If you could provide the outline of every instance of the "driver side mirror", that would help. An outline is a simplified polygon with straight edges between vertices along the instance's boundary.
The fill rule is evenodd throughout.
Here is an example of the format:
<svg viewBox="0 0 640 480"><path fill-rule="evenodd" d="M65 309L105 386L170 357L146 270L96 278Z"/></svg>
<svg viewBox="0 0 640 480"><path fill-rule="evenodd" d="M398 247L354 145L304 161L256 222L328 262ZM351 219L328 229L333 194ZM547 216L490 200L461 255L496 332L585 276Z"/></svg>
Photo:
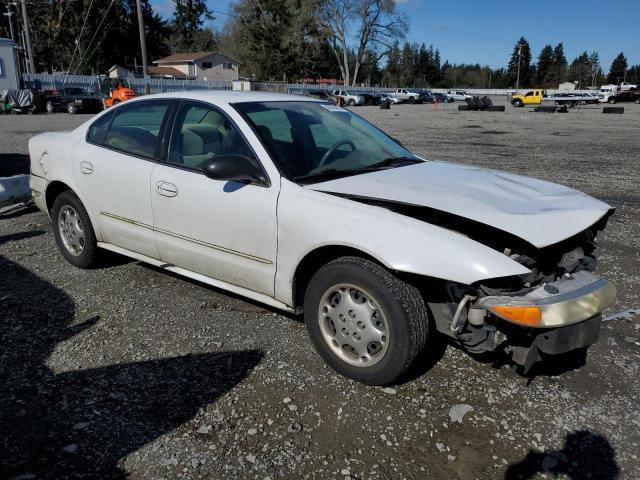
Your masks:
<svg viewBox="0 0 640 480"><path fill-rule="evenodd" d="M227 155L217 155L205 162L203 166L203 173L209 178L217 180L232 181L265 186L269 185L268 179L263 171L258 164L248 157L241 155L229 154Z"/></svg>

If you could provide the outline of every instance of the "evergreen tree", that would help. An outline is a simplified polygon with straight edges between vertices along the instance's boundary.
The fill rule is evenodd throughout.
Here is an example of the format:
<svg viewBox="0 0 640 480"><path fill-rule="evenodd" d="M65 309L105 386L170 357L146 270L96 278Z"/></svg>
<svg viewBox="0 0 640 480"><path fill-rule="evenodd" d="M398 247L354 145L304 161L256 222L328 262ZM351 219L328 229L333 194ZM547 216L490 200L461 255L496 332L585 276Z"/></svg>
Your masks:
<svg viewBox="0 0 640 480"><path fill-rule="evenodd" d="M626 76L627 65L627 60L622 51L612 62L608 76L607 81L612 84L618 84L625 80Z"/></svg>
<svg viewBox="0 0 640 480"><path fill-rule="evenodd" d="M542 87L547 86L553 71L554 63L554 53L553 49L551 45L546 45L541 51L538 57L537 68L537 84Z"/></svg>
<svg viewBox="0 0 640 480"><path fill-rule="evenodd" d="M394 87L400 86L399 85L400 60L401 54L398 43L395 43L390 49L387 55L387 62L383 74L383 84L387 86Z"/></svg>
<svg viewBox="0 0 640 480"><path fill-rule="evenodd" d="M555 47L553 53L553 67L547 80L548 80L549 84L554 86L557 88L558 85L566 80L567 76L567 71L568 65L566 57L565 58L563 43L558 43Z"/></svg>
<svg viewBox="0 0 640 480"><path fill-rule="evenodd" d="M592 72L589 55L586 51L574 59L569 68L568 80L575 82L578 82L578 88L584 88L591 84Z"/></svg>
<svg viewBox="0 0 640 480"><path fill-rule="evenodd" d="M192 52L200 50L207 49L212 38L211 32L203 28L205 20L214 20L213 13L208 7L205 0L174 0L175 8L171 23L173 31L171 38L171 44L173 52Z"/></svg>
<svg viewBox="0 0 640 480"><path fill-rule="evenodd" d="M416 55L413 46L406 41L402 50L400 61L400 85L409 87L414 85L415 75L415 65Z"/></svg>
<svg viewBox="0 0 640 480"><path fill-rule="evenodd" d="M510 82L514 86L516 86L518 78L518 65L519 67L519 87L526 87L531 85L532 76L531 55L529 44L525 38L521 37L516 44L508 64L507 70Z"/></svg>

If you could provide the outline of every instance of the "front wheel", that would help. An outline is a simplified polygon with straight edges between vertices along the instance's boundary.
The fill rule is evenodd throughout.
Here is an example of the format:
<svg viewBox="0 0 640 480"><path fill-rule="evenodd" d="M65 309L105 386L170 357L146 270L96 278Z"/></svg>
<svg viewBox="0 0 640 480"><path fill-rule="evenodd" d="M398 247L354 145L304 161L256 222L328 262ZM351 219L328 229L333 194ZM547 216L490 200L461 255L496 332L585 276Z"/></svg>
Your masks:
<svg viewBox="0 0 640 480"><path fill-rule="evenodd" d="M48 113L54 113L54 107L53 102L49 101L47 101L45 106L47 114Z"/></svg>
<svg viewBox="0 0 640 480"><path fill-rule="evenodd" d="M512 102L512 103L514 107L518 108L523 106L523 102L521 100L517 99Z"/></svg>
<svg viewBox="0 0 640 480"><path fill-rule="evenodd" d="M348 101L348 105L351 106L355 106L356 103L355 100L351 99Z"/></svg>
<svg viewBox="0 0 640 480"><path fill-rule="evenodd" d="M305 293L304 304L305 323L312 341L317 351L330 366L339 373L357 381L371 385L384 385L394 382L404 374L426 345L428 331L428 319L427 308L418 290L393 275L383 267L369 260L356 257L341 257L323 266L312 278Z"/></svg>
<svg viewBox="0 0 640 480"><path fill-rule="evenodd" d="M77 108L76 107L73 103L69 103L67 106L67 110L69 114L74 114L77 112Z"/></svg>
<svg viewBox="0 0 640 480"><path fill-rule="evenodd" d="M58 246L65 259L75 266L81 268L89 268L97 262L98 250L96 238L88 213L79 198L70 191L65 191L56 197L51 212L54 235Z"/></svg>
<svg viewBox="0 0 640 480"><path fill-rule="evenodd" d="M612 97L613 98L609 98L608 103L610 104L614 104L616 103L616 99Z"/></svg>

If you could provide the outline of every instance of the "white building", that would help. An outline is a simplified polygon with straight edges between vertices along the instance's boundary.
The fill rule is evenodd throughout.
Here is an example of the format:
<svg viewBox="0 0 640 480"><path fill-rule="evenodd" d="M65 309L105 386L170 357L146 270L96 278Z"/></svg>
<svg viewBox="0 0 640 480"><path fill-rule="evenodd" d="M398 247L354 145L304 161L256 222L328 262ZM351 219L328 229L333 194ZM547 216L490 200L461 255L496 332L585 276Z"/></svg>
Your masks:
<svg viewBox="0 0 640 480"><path fill-rule="evenodd" d="M566 81L568 82L564 82L560 83L559 88L559 90L575 90L577 87L577 82L572 82Z"/></svg>

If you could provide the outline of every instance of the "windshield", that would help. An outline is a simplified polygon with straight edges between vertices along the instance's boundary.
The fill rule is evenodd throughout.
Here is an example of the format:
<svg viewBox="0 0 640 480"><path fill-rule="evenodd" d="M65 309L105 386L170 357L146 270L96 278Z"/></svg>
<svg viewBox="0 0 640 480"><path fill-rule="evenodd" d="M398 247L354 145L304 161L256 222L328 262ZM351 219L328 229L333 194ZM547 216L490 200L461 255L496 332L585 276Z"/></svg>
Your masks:
<svg viewBox="0 0 640 480"><path fill-rule="evenodd" d="M314 177L313 180L322 181L318 174L332 174L336 176L364 173L374 168L389 168L422 161L391 138L368 122L347 110L329 103L319 102L289 101L291 102L262 102L240 103L233 105L252 126L268 149L278 167L284 176L295 181L300 180L304 177Z"/></svg>

